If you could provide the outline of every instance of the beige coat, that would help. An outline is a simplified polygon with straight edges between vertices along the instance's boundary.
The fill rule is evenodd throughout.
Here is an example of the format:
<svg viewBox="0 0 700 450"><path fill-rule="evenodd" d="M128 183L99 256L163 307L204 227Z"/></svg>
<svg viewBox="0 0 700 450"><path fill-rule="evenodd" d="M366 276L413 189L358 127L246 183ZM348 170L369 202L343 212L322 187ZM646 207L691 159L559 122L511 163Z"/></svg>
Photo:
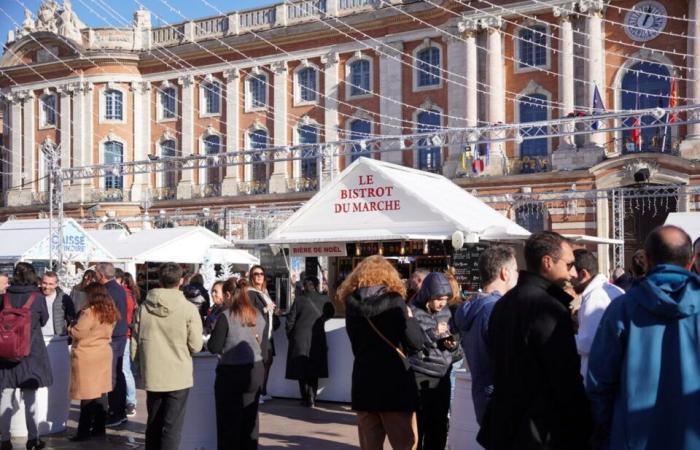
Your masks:
<svg viewBox="0 0 700 450"><path fill-rule="evenodd" d="M111 336L115 324L99 323L91 307L81 311L80 317L76 324L68 328L68 332L72 339L70 398L76 400L86 400L98 398L103 394L112 391L112 361Z"/></svg>
<svg viewBox="0 0 700 450"><path fill-rule="evenodd" d="M202 350L203 342L202 320L196 307L186 299L180 290L157 288L149 291L146 299L140 306L134 318L133 331L131 342L131 356L137 363L145 390L155 392L164 392L180 390L193 387L193 364L191 354Z"/></svg>

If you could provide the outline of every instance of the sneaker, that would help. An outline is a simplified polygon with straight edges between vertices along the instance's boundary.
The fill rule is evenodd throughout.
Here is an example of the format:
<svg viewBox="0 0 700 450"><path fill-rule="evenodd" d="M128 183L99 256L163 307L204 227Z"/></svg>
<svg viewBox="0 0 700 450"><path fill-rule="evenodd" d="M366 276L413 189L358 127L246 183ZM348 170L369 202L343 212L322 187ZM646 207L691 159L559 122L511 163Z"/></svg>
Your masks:
<svg viewBox="0 0 700 450"><path fill-rule="evenodd" d="M127 404L126 409L126 416L129 417L134 417L136 414L136 407L135 405L130 403L131 404Z"/></svg>
<svg viewBox="0 0 700 450"><path fill-rule="evenodd" d="M265 395L261 395L261 397L260 398L265 401L269 401L273 399L274 398L270 395L266 394Z"/></svg>
<svg viewBox="0 0 700 450"><path fill-rule="evenodd" d="M44 448L45 448L46 444L45 442L37 438L35 439L31 439L27 441L26 446L27 450L40 450Z"/></svg>
<svg viewBox="0 0 700 450"><path fill-rule="evenodd" d="M127 418L123 417L119 418L120 417L112 416L110 415L107 419L106 423L105 424L106 427L116 427L127 422Z"/></svg>

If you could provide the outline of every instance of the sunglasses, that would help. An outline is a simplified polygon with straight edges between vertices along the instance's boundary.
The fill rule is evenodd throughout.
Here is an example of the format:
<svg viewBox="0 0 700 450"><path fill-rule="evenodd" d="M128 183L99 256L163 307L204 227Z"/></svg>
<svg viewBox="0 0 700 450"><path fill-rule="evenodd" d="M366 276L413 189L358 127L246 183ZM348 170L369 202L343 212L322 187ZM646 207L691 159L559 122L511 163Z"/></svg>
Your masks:
<svg viewBox="0 0 700 450"><path fill-rule="evenodd" d="M262 272L254 272L256 273L252 273L251 276L264 276L264 273Z"/></svg>

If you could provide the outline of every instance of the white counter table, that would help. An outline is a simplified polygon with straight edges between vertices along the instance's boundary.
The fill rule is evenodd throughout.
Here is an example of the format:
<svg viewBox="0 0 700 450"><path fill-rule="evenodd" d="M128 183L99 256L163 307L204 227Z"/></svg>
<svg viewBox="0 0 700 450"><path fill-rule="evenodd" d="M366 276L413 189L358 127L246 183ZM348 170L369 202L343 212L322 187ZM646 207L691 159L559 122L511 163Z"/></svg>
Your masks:
<svg viewBox="0 0 700 450"><path fill-rule="evenodd" d="M38 389L36 399L39 418L39 435L58 433L65 430L70 407L69 391L70 375L70 353L67 336L60 336L48 337L44 336L54 380L52 386ZM28 433L26 428L24 406L20 399L20 391L16 390L15 399L18 405L12 418L11 425L11 435L17 437L26 437Z"/></svg>

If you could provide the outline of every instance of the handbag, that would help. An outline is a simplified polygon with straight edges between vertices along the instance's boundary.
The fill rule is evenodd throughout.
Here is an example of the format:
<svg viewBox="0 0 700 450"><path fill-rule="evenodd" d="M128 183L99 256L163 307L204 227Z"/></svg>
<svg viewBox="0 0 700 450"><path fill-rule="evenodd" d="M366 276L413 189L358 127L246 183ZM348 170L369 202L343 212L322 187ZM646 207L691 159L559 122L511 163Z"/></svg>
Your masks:
<svg viewBox="0 0 700 450"><path fill-rule="evenodd" d="M400 357L405 369L407 370L411 369L411 365L405 353L401 349L396 346L382 333L378 329L369 318L366 318L371 327L377 335L393 349L398 355Z"/></svg>

